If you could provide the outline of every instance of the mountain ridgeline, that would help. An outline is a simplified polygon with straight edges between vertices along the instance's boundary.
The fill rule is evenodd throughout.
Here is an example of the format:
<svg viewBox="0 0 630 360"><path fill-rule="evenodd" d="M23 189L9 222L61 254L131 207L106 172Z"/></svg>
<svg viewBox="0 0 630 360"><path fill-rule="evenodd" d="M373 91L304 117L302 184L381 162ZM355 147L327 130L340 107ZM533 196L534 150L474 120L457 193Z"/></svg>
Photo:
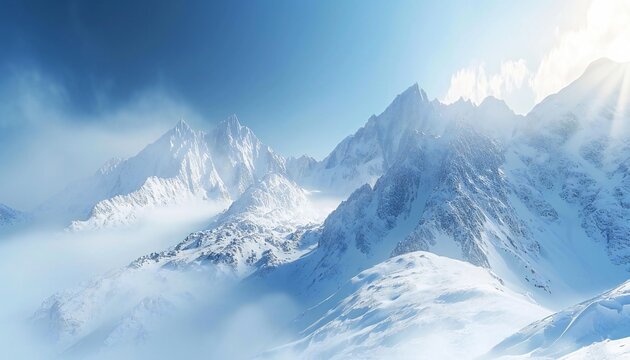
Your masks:
<svg viewBox="0 0 630 360"><path fill-rule="evenodd" d="M131 289L107 290L128 274L192 269L217 271L269 291L280 290L299 303L302 315L291 324L299 329L292 342L264 354L271 358L303 350L312 358L331 357L342 344L346 357L366 355L372 349L392 348L408 339L393 330L395 318L404 334L423 326L431 309L472 332L480 332L493 318L485 306L500 304L501 329L485 351L532 320L618 285L630 277L630 99L626 94L630 66L602 59L589 66L583 75L565 88L541 102L526 117L513 113L503 101L489 97L477 106L463 99L449 105L430 99L416 84L398 96L382 114L372 117L354 134L346 138L321 162L307 156L285 159L263 144L233 116L208 133L195 131L182 122L131 159L109 163L92 177L64 191L43 205L39 211L66 211L74 229L93 228L132 221L141 208L167 206L190 198L231 203L207 228L194 233L171 248L143 256L105 282L101 279L67 294L56 295L47 300L35 316L70 347L89 339L104 346L117 330L99 322L99 311ZM494 356L531 353L565 355L569 352L538 340L545 329L563 327L583 309L600 306L626 311L626 285L606 296L617 298L613 304L597 298L528 327L494 348ZM627 316L622 314L592 332L566 332L586 345L608 336L630 337L629 327L620 325ZM346 199L324 218L318 218L314 195L321 193ZM455 315L449 311L459 304L476 312ZM130 312L121 311L119 323L124 324ZM423 290L413 281L436 285ZM416 294L422 306L404 293ZM374 335L361 335L375 325ZM471 280L460 284L464 272ZM606 311L592 310L590 317ZM457 316L479 320L462 321ZM127 311L139 306L131 302ZM375 286L386 293L374 293ZM513 309L525 309L518 316ZM133 297L147 301L142 294Z"/></svg>
<svg viewBox="0 0 630 360"><path fill-rule="evenodd" d="M71 227L75 229L98 228L132 223L144 209L169 206L192 199L200 199L228 204L239 197L245 190L269 172L285 173L285 160L259 140L250 129L240 124L235 115L220 123L211 132L195 131L184 120L136 155L128 159L112 159L91 177L72 185L43 204L35 211L42 217L58 215L65 222L72 221Z"/></svg>

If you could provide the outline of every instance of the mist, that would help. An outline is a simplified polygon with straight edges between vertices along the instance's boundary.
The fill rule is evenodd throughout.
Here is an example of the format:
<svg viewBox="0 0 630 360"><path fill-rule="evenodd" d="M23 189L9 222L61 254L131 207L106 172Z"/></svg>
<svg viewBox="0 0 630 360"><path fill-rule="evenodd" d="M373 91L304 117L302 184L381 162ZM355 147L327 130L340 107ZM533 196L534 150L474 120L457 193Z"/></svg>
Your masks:
<svg viewBox="0 0 630 360"><path fill-rule="evenodd" d="M66 90L53 79L35 70L21 68L10 73L8 77L0 81L0 178L0 202L24 211L29 211L73 181L90 176L108 160L114 157L126 158L134 155L173 126L182 118L193 125L202 123L200 116L184 102L158 86L137 94L118 107L108 107L103 103L103 111L79 112L71 108Z"/></svg>
<svg viewBox="0 0 630 360"><path fill-rule="evenodd" d="M180 242L191 232L207 227L212 221L213 217L225 208L225 204L212 204L205 200L164 209L145 212L136 224L119 228L74 232L41 228L31 229L5 236L0 242L0 281L5 295L0 302L0 346L8 351L4 355L14 358L80 358L101 359L116 358L129 359L151 356L201 356L215 358L250 358L273 344L279 344L292 336L286 332L286 324L295 317L298 308L287 294L273 293L265 294L248 288L234 277L208 269L201 271L142 270L134 271L123 270L134 260L141 256L170 248ZM141 333L146 332L146 337L141 339L131 337L132 343L123 335L120 343L108 338L108 347L95 346L88 341L73 344L65 343L63 339L50 339L49 329L41 328L34 320L34 315L46 299L57 293L72 293L94 288L94 295L98 300L99 282L104 280L116 283L114 290L108 290L105 308L95 311L94 323L114 323L131 312L138 311L138 304L148 304L147 309L158 314L141 323ZM142 316L144 309L140 309L132 318Z"/></svg>
<svg viewBox="0 0 630 360"><path fill-rule="evenodd" d="M215 358L250 358L275 345L280 345L292 338L286 325L296 316L299 306L286 294L255 291L236 279L208 269L200 272L159 270L132 272L123 271L132 261L144 255L169 249L194 231L206 228L229 204L196 200L163 209L144 209L135 225L95 230L73 231L31 223L9 232L0 233L0 281L4 295L0 301L0 345L10 358L91 358L95 359L179 356L201 356ZM35 70L20 68L0 82L0 125L0 202L24 211L29 211L74 181L90 176L105 162L114 157L130 157L158 138L181 118L192 124L204 124L200 116L183 101L156 87L138 94L120 107L108 107L105 98L101 112L78 112L68 105L68 93L55 80ZM94 323L113 324L143 303L165 312L144 324L147 336L132 343L109 341L111 346L102 347L83 341L77 344L64 343L63 339L51 339L48 329L41 329L33 317L45 301L55 294L74 294L88 289L104 279L111 279L122 290L107 300L107 307L96 312ZM311 198L320 213L315 217L324 218L340 201L313 192Z"/></svg>

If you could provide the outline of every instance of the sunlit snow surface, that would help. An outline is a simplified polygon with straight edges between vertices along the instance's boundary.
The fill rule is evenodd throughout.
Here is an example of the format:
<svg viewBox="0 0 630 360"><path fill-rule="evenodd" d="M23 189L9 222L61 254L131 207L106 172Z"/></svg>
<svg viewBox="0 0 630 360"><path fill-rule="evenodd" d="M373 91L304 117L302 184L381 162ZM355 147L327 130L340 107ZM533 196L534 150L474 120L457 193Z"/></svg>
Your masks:
<svg viewBox="0 0 630 360"><path fill-rule="evenodd" d="M598 346L593 344L609 339L621 339L630 337L630 281L597 297L579 304L532 324L506 339L494 348L490 355L522 355L537 358L541 357L558 358L576 351L585 346L592 346L589 352L594 353ZM613 345L598 345L602 347L608 347Z"/></svg>
<svg viewBox="0 0 630 360"><path fill-rule="evenodd" d="M536 304L530 299L509 289L495 276L485 269L461 261L450 259L425 252L414 252L390 259L358 274L322 303L307 311L297 320L309 324L301 333L302 339L278 349L266 356L271 358L292 357L348 359L352 358L371 359L394 358L473 358L484 353L495 343L517 328L548 313L546 309Z"/></svg>
<svg viewBox="0 0 630 360"><path fill-rule="evenodd" d="M630 359L630 338L623 338L625 339L613 340L606 340L589 345L582 348L561 358L563 360L607 360L626 359Z"/></svg>

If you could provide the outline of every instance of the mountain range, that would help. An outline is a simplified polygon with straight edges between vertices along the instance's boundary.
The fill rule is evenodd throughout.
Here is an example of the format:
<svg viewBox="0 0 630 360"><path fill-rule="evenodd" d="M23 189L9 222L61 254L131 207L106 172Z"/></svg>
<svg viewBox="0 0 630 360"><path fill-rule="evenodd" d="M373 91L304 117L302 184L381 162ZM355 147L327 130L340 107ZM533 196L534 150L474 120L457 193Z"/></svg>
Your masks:
<svg viewBox="0 0 630 360"><path fill-rule="evenodd" d="M490 97L477 106L464 99L449 105L430 99L416 84L397 96L382 114L370 117L365 125L343 141L321 162L307 156L286 159L258 140L234 115L207 132L193 130L183 121L131 159L110 161L91 177L69 187L40 206L33 216L56 216L75 231L131 224L147 209L166 207L193 199L226 205L225 211L208 221L207 227L174 242L174 246L138 258L128 266L72 290L52 295L31 319L54 339L62 353L88 347L100 351L150 335L155 323L186 306L188 297L204 299L178 279L183 274L210 274L219 285L226 279L259 295L280 292L290 297L300 312L287 325L292 337L271 343L253 355L263 357L349 358L424 357L434 354L444 358L503 357L576 357L623 343L630 337L627 294L630 263L630 99L628 93L630 66L603 59L591 64L580 78L535 106L527 116L515 115L503 101ZM345 199L328 214L320 208L322 195ZM136 285L148 277L160 285L150 291ZM175 281L176 289L163 285ZM115 313L105 312L116 304Z"/></svg>

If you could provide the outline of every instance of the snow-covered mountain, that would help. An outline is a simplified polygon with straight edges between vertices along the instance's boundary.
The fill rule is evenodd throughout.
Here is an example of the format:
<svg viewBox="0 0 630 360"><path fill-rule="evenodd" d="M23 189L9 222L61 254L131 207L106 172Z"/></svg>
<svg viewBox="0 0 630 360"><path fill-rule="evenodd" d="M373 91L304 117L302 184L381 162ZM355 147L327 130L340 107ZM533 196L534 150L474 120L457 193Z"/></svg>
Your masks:
<svg viewBox="0 0 630 360"><path fill-rule="evenodd" d="M328 217L322 227L311 279L299 281L309 285L314 280L323 279L327 282L336 280L338 286L359 271L370 267L392 256L419 250L431 251L451 258L462 259L481 266L489 266L492 256L487 249L492 249L500 256L515 258L514 264L534 283L544 288L544 281L528 270L531 260L539 255L539 244L531 237L527 236L525 225L508 203L509 188L500 170L504 158L497 143L465 126L454 125L444 136L438 137L417 133L408 136L404 149L396 163L372 187L366 185L357 190ZM477 182L479 176L484 180Z"/></svg>
<svg viewBox="0 0 630 360"><path fill-rule="evenodd" d="M280 174L270 173L246 190L241 197L230 206L228 210L221 214L208 229L190 234L186 239L169 251L149 255L136 260L131 266L137 267L146 265L178 268L211 264L234 273L239 277L243 277L257 270L266 270L294 259L309 249L309 245L302 242L301 236L306 230L318 225L321 220L307 192Z"/></svg>
<svg viewBox="0 0 630 360"><path fill-rule="evenodd" d="M591 239L603 244L611 259L618 264L628 264L630 260L630 228L627 223L630 218L630 185L628 175L630 157L630 99L627 95L627 75L630 71L630 64L619 64L603 58L590 65L582 76L557 94L551 95L533 109L523 130L522 141L513 146L511 157L519 157L511 164L515 180L537 191L547 199L555 199L576 213L575 221Z"/></svg>
<svg viewBox="0 0 630 360"><path fill-rule="evenodd" d="M146 209L167 206L193 199L201 199L228 204L239 197L249 186L270 172L284 173L284 159L259 140L250 129L240 124L236 116L232 116L208 132L196 131L183 121L135 156L125 160L116 159L109 162L91 177L71 186L39 207L38 212L41 216L61 216L64 221L72 221L71 228L80 229L126 224L133 221Z"/></svg>
<svg viewBox="0 0 630 360"><path fill-rule="evenodd" d="M289 173L296 177L299 182L312 187L342 193L348 193L366 183L374 183L383 173L388 166L396 152L398 143L407 130L420 126L430 118L435 116L434 104L429 101L424 91L419 88L416 84L397 96L393 103L379 116L372 116L364 127L345 139L320 163L306 157L290 160L287 165Z"/></svg>
<svg viewBox="0 0 630 360"><path fill-rule="evenodd" d="M256 271L265 272L297 258L312 249L312 244L303 242L302 236L305 231L318 225L321 221L320 213L311 199L311 195L281 174L271 173L264 176L252 186L205 230L193 233L171 249L141 257L126 267L70 291L57 294L48 299L34 317L34 321L44 326L52 337L61 343L64 350L76 345L98 332L105 347L108 337L118 330L109 328L107 322L114 321L124 323L132 321L144 332L146 327L143 320L132 320L136 309L144 309L146 304L166 304L177 303L182 295L193 290L179 285L173 290L168 281L182 281L179 274L205 272L212 274L212 281L223 279L240 279ZM121 307L113 314L103 315L102 308ZM145 285L138 287L135 281L144 281ZM151 316L147 316L146 322L156 321ZM131 331L127 331L129 336L137 336Z"/></svg>
<svg viewBox="0 0 630 360"><path fill-rule="evenodd" d="M462 100L448 106L429 99L416 84L400 95L381 115L370 118L365 126L339 144L322 163L306 157L285 161L262 144L233 118L208 134L198 133L181 124L136 157L111 167L116 179L132 170L121 170L154 145L166 142L168 167L148 166L151 180L137 181L141 189L110 198L126 205L106 207L104 218L117 217L121 208L160 203L146 186L170 201L188 196L235 201L204 230L193 233L171 249L143 256L126 268L65 294L50 297L34 317L68 348L87 341L103 346L148 333L155 318L149 314L177 312L187 294L185 282L171 279L185 273L222 275L266 293L280 292L291 298L303 313L291 325L297 329L293 342L266 352L264 356L321 357L389 357L392 351L404 351L438 345L447 357L481 355L505 336L539 317L612 287L628 279L630 252L630 133L626 127L630 120L624 82L629 66L603 60L592 64L578 80L538 105L525 117L516 115L500 100L489 98L478 106ZM616 303L593 300L605 308L593 314L617 325L625 320L624 286L604 298L617 297ZM312 192L303 189L352 194L324 219L319 216ZM142 292L134 273L156 280L158 290L175 280L179 290ZM515 339L532 342L514 347L547 349L537 339L541 325L533 325ZM114 313L116 328L101 315L123 299L132 299ZM590 303L555 318L579 320ZM552 319L541 322L552 330L560 326ZM140 193L138 202L124 197ZM174 171L155 175L155 168ZM429 327L439 336L422 332Z"/></svg>
<svg viewBox="0 0 630 360"><path fill-rule="evenodd" d="M454 122L471 124L501 136L509 136L519 119L503 102L494 98L488 98L478 107L467 101L462 100L448 107L436 100L430 101L427 94L415 84L395 98L391 105L380 115L370 117L365 126L352 135L343 140L325 159L319 162L307 156L287 159L287 171L298 182L309 188L314 188L329 192L347 195L365 183L372 185L396 161L400 146L407 134L414 131L439 136Z"/></svg>
<svg viewBox="0 0 630 360"><path fill-rule="evenodd" d="M627 278L630 223L627 164L630 158L630 135L619 123L629 123L630 118L618 95L623 78L619 72L628 66L602 61L588 68L583 76L558 94L549 97L524 118L513 115L497 99L487 99L479 108L461 101L449 106L424 102L424 95L408 103L401 100L416 92L413 87L398 98L390 108L401 114L414 114L420 101L429 115L420 116L423 130L406 130L405 135L397 140L397 154L384 163L390 163L375 184L361 186L327 218L317 236L319 247L306 264L300 264L295 283L313 288L314 293L334 290L357 273L393 256L420 250L467 261L490 269L515 287L564 303L611 286ZM591 94L612 93L612 102ZM614 138L600 138L603 133L614 134ZM404 104L412 109L398 108Z"/></svg>

